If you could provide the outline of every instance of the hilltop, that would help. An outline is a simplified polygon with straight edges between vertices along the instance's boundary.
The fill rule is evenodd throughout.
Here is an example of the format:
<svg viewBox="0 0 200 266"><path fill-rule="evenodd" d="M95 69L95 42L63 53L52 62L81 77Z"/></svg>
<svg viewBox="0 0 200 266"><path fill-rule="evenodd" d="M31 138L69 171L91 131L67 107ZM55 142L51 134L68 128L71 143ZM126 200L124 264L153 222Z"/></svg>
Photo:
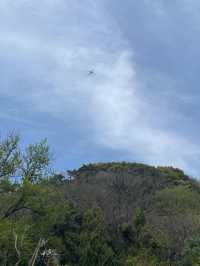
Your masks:
<svg viewBox="0 0 200 266"><path fill-rule="evenodd" d="M199 265L200 257L200 189L199 182L187 176L182 170L170 167L156 167L138 163L118 162L92 164L84 165L78 169L68 171L68 175L64 176L58 173L51 174L47 171L50 163L49 148L45 141L29 146L23 152L19 147L19 137L11 136L4 141L0 143L0 265L12 266L16 265L20 266L31 265L42 266L48 265L59 266L63 265L76 266L167 266L177 265L190 266ZM13 177L18 177L15 182Z"/></svg>

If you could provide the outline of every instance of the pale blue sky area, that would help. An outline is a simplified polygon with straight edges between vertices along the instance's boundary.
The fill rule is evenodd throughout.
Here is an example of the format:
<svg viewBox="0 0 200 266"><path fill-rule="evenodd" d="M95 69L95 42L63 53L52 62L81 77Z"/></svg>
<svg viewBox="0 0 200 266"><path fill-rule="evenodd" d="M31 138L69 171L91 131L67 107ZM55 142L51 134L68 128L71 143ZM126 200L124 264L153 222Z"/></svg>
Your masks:
<svg viewBox="0 0 200 266"><path fill-rule="evenodd" d="M141 162L156 165L169 165L184 169L187 173L198 177L200 173L200 151L199 126L200 111L199 107L200 97L199 83L200 55L199 43L200 39L200 2L196 0L93 0L33 0L1 0L0 5L0 109L1 136L14 130L21 134L23 144L37 141L47 136L54 155L54 167L60 171L79 167L82 163L105 161L122 161ZM94 75L88 75L89 70L94 70Z"/></svg>

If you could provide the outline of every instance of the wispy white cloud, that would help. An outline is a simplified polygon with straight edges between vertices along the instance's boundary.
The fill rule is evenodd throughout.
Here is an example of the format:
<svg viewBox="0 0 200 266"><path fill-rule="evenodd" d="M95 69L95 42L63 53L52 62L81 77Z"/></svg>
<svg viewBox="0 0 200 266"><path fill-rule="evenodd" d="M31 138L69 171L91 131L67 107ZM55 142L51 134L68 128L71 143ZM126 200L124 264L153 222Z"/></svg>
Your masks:
<svg viewBox="0 0 200 266"><path fill-rule="evenodd" d="M188 171L195 173L199 169L191 169L190 164L192 158L196 159L200 155L195 145L172 130L166 130L160 126L160 121L168 118L158 115L156 119L158 126L152 125L148 117L152 114L150 105L141 97L140 92L146 84L137 76L137 66L134 62L134 52L122 35L119 28L106 12L103 6L103 2L87 0L83 3L77 0L27 1L21 0L13 1L0 1L0 55L11 69L3 79L13 79L13 83L19 84L20 79L22 85L13 87L9 86L1 86L0 96L5 95L9 97L19 97L23 101L29 103L34 112L45 112L62 120L64 128L66 123L72 123L74 118L79 118L80 128L86 126L91 137L85 136L89 145L93 143L119 152L124 150L132 161L139 158L145 162L156 164L167 164L182 167ZM86 75L90 69L95 69L95 74L91 76ZM161 7L158 7L159 12L163 12Z"/></svg>

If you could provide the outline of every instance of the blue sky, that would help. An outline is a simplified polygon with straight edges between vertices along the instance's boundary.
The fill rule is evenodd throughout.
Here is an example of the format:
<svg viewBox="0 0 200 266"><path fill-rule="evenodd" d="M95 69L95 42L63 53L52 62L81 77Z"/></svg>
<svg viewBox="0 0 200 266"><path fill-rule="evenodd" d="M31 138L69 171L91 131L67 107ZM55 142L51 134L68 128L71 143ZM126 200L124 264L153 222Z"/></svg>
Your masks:
<svg viewBox="0 0 200 266"><path fill-rule="evenodd" d="M23 144L37 141L47 136L54 155L54 166L59 170L78 168L82 163L105 161L134 161L158 165L170 165L184 169L188 173L198 177L200 173L200 152L199 125L200 111L199 106L200 94L199 87L200 51L199 47L200 35L200 2L196 0L128 0L124 1L116 0L15 0L0 0L0 112L1 134L4 135L13 130L21 134ZM94 69L95 74L88 76L89 69Z"/></svg>

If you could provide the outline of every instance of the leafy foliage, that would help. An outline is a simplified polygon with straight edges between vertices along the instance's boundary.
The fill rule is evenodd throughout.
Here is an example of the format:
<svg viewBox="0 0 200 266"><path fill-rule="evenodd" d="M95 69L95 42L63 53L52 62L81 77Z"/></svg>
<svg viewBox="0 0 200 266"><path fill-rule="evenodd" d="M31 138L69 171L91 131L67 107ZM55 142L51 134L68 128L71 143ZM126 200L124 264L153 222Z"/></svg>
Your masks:
<svg viewBox="0 0 200 266"><path fill-rule="evenodd" d="M191 179L180 170L169 167L156 167L133 163L119 162L83 165L80 169L68 172L71 179L59 174L50 174L50 150L46 140L30 145L24 150L20 149L19 137L12 135L0 142L0 265L15 266L43 266L47 265L59 266L63 265L74 266L178 266L200 265L200 243L199 239L200 225L200 190L199 183Z"/></svg>
<svg viewBox="0 0 200 266"><path fill-rule="evenodd" d="M188 239L185 244L185 247L183 253L183 265L186 266L196 266L200 265L200 239L199 237L195 237L195 238Z"/></svg>

